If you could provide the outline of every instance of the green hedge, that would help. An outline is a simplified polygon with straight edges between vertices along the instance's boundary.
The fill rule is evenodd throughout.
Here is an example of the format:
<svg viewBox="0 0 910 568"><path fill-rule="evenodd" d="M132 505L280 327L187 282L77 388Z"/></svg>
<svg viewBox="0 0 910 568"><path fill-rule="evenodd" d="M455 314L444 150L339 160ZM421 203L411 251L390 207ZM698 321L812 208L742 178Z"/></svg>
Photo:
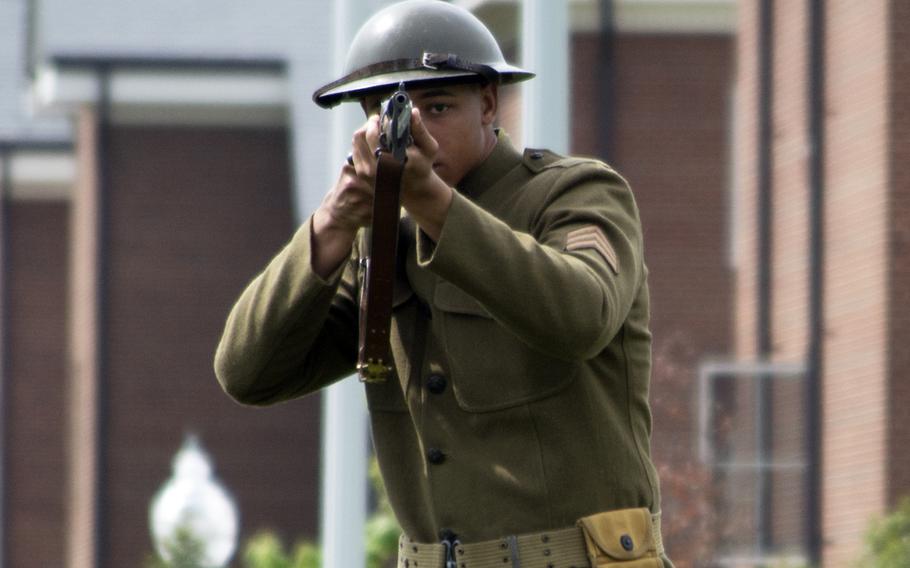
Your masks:
<svg viewBox="0 0 910 568"><path fill-rule="evenodd" d="M897 509L890 514L880 519L874 520L865 534L863 554L856 567L869 568L910 568L910 497L906 497L900 503Z"/></svg>

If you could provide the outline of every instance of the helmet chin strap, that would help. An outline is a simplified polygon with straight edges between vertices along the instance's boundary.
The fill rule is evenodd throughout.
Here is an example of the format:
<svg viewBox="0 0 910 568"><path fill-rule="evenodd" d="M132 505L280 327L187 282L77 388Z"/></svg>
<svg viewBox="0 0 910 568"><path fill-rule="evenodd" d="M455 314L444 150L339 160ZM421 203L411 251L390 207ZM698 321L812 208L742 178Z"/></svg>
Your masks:
<svg viewBox="0 0 910 568"><path fill-rule="evenodd" d="M470 62L458 57L457 54L424 52L421 61L423 67L435 70L451 69L471 72L482 76L487 82L494 83L498 81L499 73L493 68L487 65Z"/></svg>

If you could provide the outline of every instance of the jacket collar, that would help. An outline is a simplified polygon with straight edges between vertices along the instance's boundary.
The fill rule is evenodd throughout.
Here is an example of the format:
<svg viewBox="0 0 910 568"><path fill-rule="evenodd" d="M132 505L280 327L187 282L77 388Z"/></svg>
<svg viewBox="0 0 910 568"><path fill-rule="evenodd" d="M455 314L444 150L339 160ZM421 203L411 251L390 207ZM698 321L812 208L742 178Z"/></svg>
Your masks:
<svg viewBox="0 0 910 568"><path fill-rule="evenodd" d="M476 201L488 188L494 185L511 170L522 162L522 156L512 145L508 135L502 129L496 129L497 142L487 158L476 168L467 174L455 188L462 194Z"/></svg>

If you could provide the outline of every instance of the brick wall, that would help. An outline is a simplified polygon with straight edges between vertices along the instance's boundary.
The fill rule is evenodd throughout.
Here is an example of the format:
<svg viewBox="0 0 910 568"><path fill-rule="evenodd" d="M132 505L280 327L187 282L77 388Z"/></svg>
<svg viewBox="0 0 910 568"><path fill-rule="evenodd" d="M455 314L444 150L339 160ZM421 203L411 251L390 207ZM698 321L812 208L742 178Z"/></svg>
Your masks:
<svg viewBox="0 0 910 568"><path fill-rule="evenodd" d="M758 231L756 215L758 168L759 92L760 87L758 51L760 43L758 1L752 0L740 3L738 14L734 92L734 136L732 157L733 205L731 219L733 229L731 255L734 267L735 345L734 352L737 358L747 360L755 357L757 341L757 257Z"/></svg>
<svg viewBox="0 0 910 568"><path fill-rule="evenodd" d="M3 334L8 357L4 389L5 453L3 457L6 506L4 524L6 553L3 563L10 566L62 566L64 562L64 483L65 477L64 420L66 355L67 241L68 205L62 201L8 200L5 204L7 225L5 232L7 303Z"/></svg>
<svg viewBox="0 0 910 568"><path fill-rule="evenodd" d="M891 219L889 229L891 258L890 267L891 274L889 308L890 319L889 340L889 445L890 465L888 495L889 504L894 504L903 497L910 495L910 454L907 450L907 442L910 438L910 349L906 349L910 341L910 112L907 107L910 96L910 32L905 24L910 20L910 3L902 0L891 0L888 18L890 39L889 52L891 85L889 97L890 149L889 162L891 197Z"/></svg>
<svg viewBox="0 0 910 568"><path fill-rule="evenodd" d="M889 214L889 187L899 186L889 180L888 160L889 106L888 32L888 2L855 3L842 0L826 3L826 103L824 320L822 489L824 565L843 566L854 560L869 518L885 509L889 479L889 434L894 437L900 427L889 414L887 396L896 394L893 374L889 379L887 347L896 332L889 332L889 290L899 289L890 281L894 232L900 222ZM772 308L773 356L780 360L801 360L806 350L807 286L807 130L806 4L775 2L773 89L773 201ZM743 3L740 13L736 178L741 189L742 213L738 222L740 250L737 280L737 352L748 357L754 345L755 299L755 198L758 57L757 52L758 0ZM773 502L778 509L799 493L779 490ZM796 447L797 437L777 436L776 449ZM777 536L787 535L788 529L776 518ZM778 418L799 409L777 408Z"/></svg>
<svg viewBox="0 0 910 568"><path fill-rule="evenodd" d="M778 2L774 15L773 107L772 206L772 290L772 346L774 359L788 361L803 360L807 347L808 315L809 218L808 155L808 121L807 94L808 90L807 37L808 16L805 3L795 3L785 7Z"/></svg>
<svg viewBox="0 0 910 568"><path fill-rule="evenodd" d="M187 432L196 432L213 459L216 474L238 499L244 539L256 530L274 528L287 540L315 535L318 516L319 402L316 396L264 411L238 406L219 389L212 370L213 353L230 307L245 285L293 233L287 138L284 129L264 130L115 127L111 138L108 242L107 246L106 344L107 393L105 512L107 552L105 566L139 566L152 547L148 533L147 509L154 494L171 474L171 460Z"/></svg>
<svg viewBox="0 0 910 568"><path fill-rule="evenodd" d="M788 363L804 361L808 350L809 264L808 90L809 77L807 31L809 23L806 2L787 4L776 2L773 25L774 56L772 68L774 94L772 114L772 167L771 182L772 208L771 341L771 359ZM801 470L778 470L773 473L769 506L772 525L770 543L774 550L782 552L798 552L804 541L805 487ZM777 378L773 386L771 417L773 428L771 455L776 462L803 460L804 430L801 426L805 408L801 385Z"/></svg>
<svg viewBox="0 0 910 568"><path fill-rule="evenodd" d="M730 87L733 57L731 37L722 35L644 34L627 33L616 36L614 82L613 153L608 160L629 180L640 208L644 232L652 310L653 362L651 397L654 425L652 454L661 476L665 521L664 538L675 562L684 567L709 554L708 476L694 456L696 403L693 392L698 366L704 359L730 352L732 285L727 259L728 235L728 179ZM599 155L602 101L598 73L600 46L597 34L578 34L573 40L573 154Z"/></svg>
<svg viewBox="0 0 910 568"><path fill-rule="evenodd" d="M652 330L654 337L654 367L651 398L654 417L653 456L661 474L665 520L664 539L675 562L684 567L709 554L708 540L707 475L694 457L696 401L693 392L698 365L704 359L729 353L731 345L732 282L728 264L729 227L728 174L731 75L733 62L732 37L722 35L644 34L621 33L615 38L614 109L613 155L607 158L630 182L641 210L652 304ZM571 153L599 157L602 132L602 101L599 78L601 41L596 33L576 33L571 40L572 114ZM519 90L507 87L501 100L500 123L512 134L520 133Z"/></svg>
<svg viewBox="0 0 910 568"><path fill-rule="evenodd" d="M652 325L656 348L669 343L692 342L693 358L726 353L729 346L729 272L725 262L728 239L728 172L729 92L731 72L731 38L724 36L629 35L619 38L616 50L616 155L610 160L630 181L640 208L644 230L652 301Z"/></svg>
<svg viewBox="0 0 910 568"><path fill-rule="evenodd" d="M887 168L887 18L886 1L856 3L843 0L828 3L827 71L826 214L825 238L826 334L823 397L823 533L827 545L822 556L827 565L843 565L853 558L870 516L884 509L887 471L887 363L886 358L888 313L887 296L888 183Z"/></svg>

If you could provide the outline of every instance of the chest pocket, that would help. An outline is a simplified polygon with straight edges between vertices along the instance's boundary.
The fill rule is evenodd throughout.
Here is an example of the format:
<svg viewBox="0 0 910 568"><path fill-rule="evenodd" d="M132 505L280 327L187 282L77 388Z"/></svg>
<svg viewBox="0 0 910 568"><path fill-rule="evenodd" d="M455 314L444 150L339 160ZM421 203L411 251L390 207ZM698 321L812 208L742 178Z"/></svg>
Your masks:
<svg viewBox="0 0 910 568"><path fill-rule="evenodd" d="M442 314L443 340L456 399L463 409L472 412L487 412L500 410L553 396L568 387L578 374L579 364L554 358L533 349L501 325L473 298L451 283L441 281L435 288L434 305Z"/></svg>

